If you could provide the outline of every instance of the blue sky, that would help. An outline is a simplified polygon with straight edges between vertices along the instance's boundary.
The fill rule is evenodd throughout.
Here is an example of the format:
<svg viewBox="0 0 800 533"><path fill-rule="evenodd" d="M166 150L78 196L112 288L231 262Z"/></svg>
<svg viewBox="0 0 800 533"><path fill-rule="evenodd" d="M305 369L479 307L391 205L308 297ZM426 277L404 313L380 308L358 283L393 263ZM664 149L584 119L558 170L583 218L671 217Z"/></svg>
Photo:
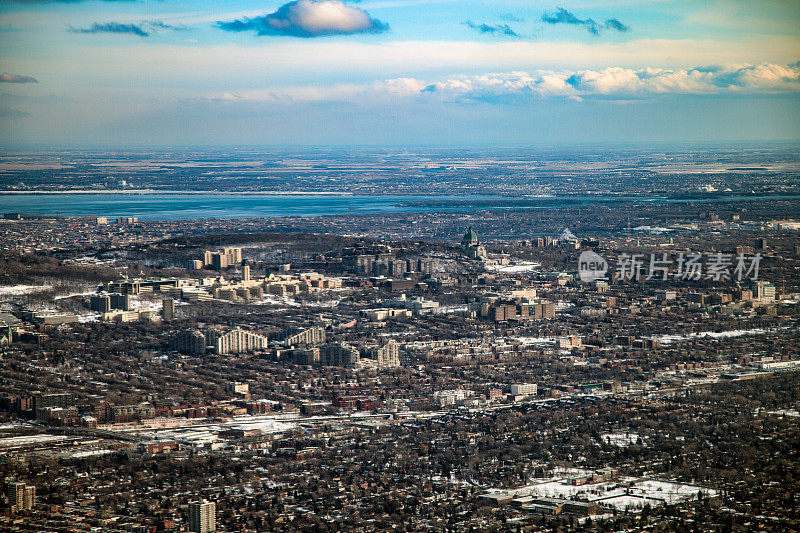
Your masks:
<svg viewBox="0 0 800 533"><path fill-rule="evenodd" d="M428 0L296 0L288 2L153 0L82 1L8 0L0 4L0 142L9 147L36 144L98 145L357 144L471 145L800 139L800 3L789 1L526 1L481 2Z"/></svg>

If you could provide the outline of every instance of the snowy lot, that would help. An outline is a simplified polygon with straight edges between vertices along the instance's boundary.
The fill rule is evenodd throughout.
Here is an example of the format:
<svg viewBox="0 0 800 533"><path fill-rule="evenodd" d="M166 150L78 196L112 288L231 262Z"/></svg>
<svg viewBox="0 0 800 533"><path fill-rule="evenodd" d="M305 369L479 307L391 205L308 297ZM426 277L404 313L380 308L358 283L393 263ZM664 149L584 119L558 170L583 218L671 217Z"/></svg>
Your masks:
<svg viewBox="0 0 800 533"><path fill-rule="evenodd" d="M796 409L784 409L782 410L778 410L768 411L769 414L779 415L781 416L800 417L800 412Z"/></svg>
<svg viewBox="0 0 800 533"><path fill-rule="evenodd" d="M607 444L619 447L625 447L636 444L639 438L639 435L634 433L605 433L600 436L601 438L601 442Z"/></svg>
<svg viewBox="0 0 800 533"><path fill-rule="evenodd" d="M294 307L306 306L307 307L323 307L330 308L335 307L339 304L340 300L336 299L317 301L308 301L304 303L298 302L296 299L284 296L267 296L262 299L249 300L248 303L255 305L270 305Z"/></svg>
<svg viewBox="0 0 800 533"><path fill-rule="evenodd" d="M48 286L17 285L14 286L0 286L0 297L5 296L16 296L38 292L44 291L52 288Z"/></svg>
<svg viewBox="0 0 800 533"><path fill-rule="evenodd" d="M88 450L76 452L68 456L73 459L84 458L89 457L100 456L115 453L114 450L108 449L100 449L96 450Z"/></svg>
<svg viewBox="0 0 800 533"><path fill-rule="evenodd" d="M515 337L515 339L520 341L522 344L529 345L549 344L553 344L557 341L555 337Z"/></svg>
<svg viewBox="0 0 800 533"><path fill-rule="evenodd" d="M647 504L654 506L677 503L695 499L700 491L707 497L714 497L719 494L716 490L698 486L669 481L657 480L649 478L622 477L618 479L597 483L591 483L580 485L572 484L575 478L585 477L592 472L579 469L558 469L550 479L532 479L532 484L508 491L516 497L531 496L565 499L573 499L592 502L619 510L638 509ZM616 435L629 440L625 433ZM502 493L507 491L495 490L490 492Z"/></svg>
<svg viewBox="0 0 800 533"><path fill-rule="evenodd" d="M537 270L541 267L541 263L531 262L518 262L511 265L485 265L485 269L489 271L508 273L530 272Z"/></svg>
<svg viewBox="0 0 800 533"><path fill-rule="evenodd" d="M697 332L684 335L664 335L649 337L652 339L660 341L663 344L670 344L674 342L679 342L699 338L706 337L715 339L736 337L750 335L762 335L775 330L756 328L745 330L734 330L719 332Z"/></svg>
<svg viewBox="0 0 800 533"><path fill-rule="evenodd" d="M696 498L697 494L701 491L708 496L717 496L717 491L696 486L672 482L649 479L625 478L617 481L579 485L573 485L566 480L552 481L529 486L524 489L528 494L547 497L572 499L572 497L595 502L613 507L619 510L624 510L627 505L641 506L648 502L653 506L664 504L672 504Z"/></svg>
<svg viewBox="0 0 800 533"><path fill-rule="evenodd" d="M0 448L7 447L11 447L30 444L39 444L49 442L63 441L69 438L67 436L42 434L40 435L33 435L12 437L0 438Z"/></svg>
<svg viewBox="0 0 800 533"><path fill-rule="evenodd" d="M265 433L280 433L297 427L296 423L288 421L290 416L282 415L266 415L264 416L246 416L236 417L229 421L221 422L194 424L190 422L184 422L184 425L162 429L152 428L147 428L131 431L153 439L173 439L180 442L216 441L218 432L231 429L238 429L249 430L258 429Z"/></svg>

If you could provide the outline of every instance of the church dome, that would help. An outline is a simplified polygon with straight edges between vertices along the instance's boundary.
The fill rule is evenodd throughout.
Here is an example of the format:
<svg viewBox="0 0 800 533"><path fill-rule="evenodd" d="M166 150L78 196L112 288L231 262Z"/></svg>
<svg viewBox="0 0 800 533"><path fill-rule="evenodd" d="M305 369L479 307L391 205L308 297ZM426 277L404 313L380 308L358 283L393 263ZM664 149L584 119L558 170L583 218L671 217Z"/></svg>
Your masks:
<svg viewBox="0 0 800 533"><path fill-rule="evenodd" d="M476 233L470 226L468 230L465 234L462 240L463 245L473 246L478 244L478 238Z"/></svg>

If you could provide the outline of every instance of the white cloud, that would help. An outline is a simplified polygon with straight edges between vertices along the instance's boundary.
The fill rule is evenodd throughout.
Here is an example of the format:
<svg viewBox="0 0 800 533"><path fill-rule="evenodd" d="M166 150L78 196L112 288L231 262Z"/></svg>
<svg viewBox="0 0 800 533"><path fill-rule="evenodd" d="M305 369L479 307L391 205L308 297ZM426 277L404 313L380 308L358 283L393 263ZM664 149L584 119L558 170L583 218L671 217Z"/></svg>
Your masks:
<svg viewBox="0 0 800 533"><path fill-rule="evenodd" d="M210 100L222 100L236 102L242 102L246 101L255 102L276 103L334 101L367 101L390 100L400 98L420 97L425 87L425 82L411 78L397 78L366 84L339 84L328 86L305 86L258 90L249 90L225 93L211 96Z"/></svg>
<svg viewBox="0 0 800 533"><path fill-rule="evenodd" d="M253 18L243 18L217 24L220 29L234 32L255 31L257 35L284 35L298 37L315 37L329 35L339 35L370 32L375 33L388 30L388 25L371 17L362 9L347 5L339 0L295 0L279 7L275 12Z"/></svg>
<svg viewBox="0 0 800 533"><path fill-rule="evenodd" d="M436 81L427 81L414 78L397 78L366 84L341 84L329 86L311 86L289 87L267 90L254 90L216 95L213 99L272 102L333 101L370 102L414 98L423 101L482 101L502 103L516 103L531 98L564 97L579 99L599 96L625 100L632 98L671 94L775 94L800 92L800 65L748 64L742 65L723 65L704 68L669 70L654 68L636 69L609 67L603 69L555 72L543 70L456 76Z"/></svg>
<svg viewBox="0 0 800 533"><path fill-rule="evenodd" d="M606 96L627 98L633 96L649 96L663 94L771 94L800 92L800 64L780 65L763 63L758 65L724 65L702 68L669 70L653 68L637 69L610 67L598 70L584 70L569 72L517 72L457 77L429 84L426 92L438 94L450 99L488 100L534 96L570 96L577 97Z"/></svg>
<svg viewBox="0 0 800 533"><path fill-rule="evenodd" d="M21 70L32 64L37 70L69 73L82 72L88 68L103 75L102 79L117 75L135 80L142 68L157 68L179 77L233 78L256 72L273 73L279 78L300 73L315 77L332 74L374 73L377 66L388 76L418 75L422 72L510 71L520 69L554 69L604 68L607 64L641 69L653 65L673 69L687 66L741 62L753 64L764 62L779 64L797 61L800 54L795 38L774 36L756 41L724 42L707 40L633 40L622 43L535 42L409 41L355 42L351 41L287 40L261 41L252 45L230 44L197 47L158 45L157 53L148 47L119 45L111 55L104 47L69 47L62 50L56 60L48 56L13 55L7 52L5 70Z"/></svg>

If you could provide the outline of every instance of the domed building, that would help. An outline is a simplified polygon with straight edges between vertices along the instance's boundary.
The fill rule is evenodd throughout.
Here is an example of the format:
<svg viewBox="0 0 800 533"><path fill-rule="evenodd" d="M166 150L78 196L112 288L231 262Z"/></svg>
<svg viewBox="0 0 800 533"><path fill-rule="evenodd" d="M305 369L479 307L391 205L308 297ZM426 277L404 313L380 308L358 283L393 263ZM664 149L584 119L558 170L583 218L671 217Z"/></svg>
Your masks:
<svg viewBox="0 0 800 533"><path fill-rule="evenodd" d="M462 240L462 248L467 255L468 256L473 259L479 259L481 260L486 258L486 252L483 246L479 245L477 233L470 227L469 227Z"/></svg>
<svg viewBox="0 0 800 533"><path fill-rule="evenodd" d="M473 246L478 246L478 238L476 233L470 226L462 239L462 246L466 248Z"/></svg>

